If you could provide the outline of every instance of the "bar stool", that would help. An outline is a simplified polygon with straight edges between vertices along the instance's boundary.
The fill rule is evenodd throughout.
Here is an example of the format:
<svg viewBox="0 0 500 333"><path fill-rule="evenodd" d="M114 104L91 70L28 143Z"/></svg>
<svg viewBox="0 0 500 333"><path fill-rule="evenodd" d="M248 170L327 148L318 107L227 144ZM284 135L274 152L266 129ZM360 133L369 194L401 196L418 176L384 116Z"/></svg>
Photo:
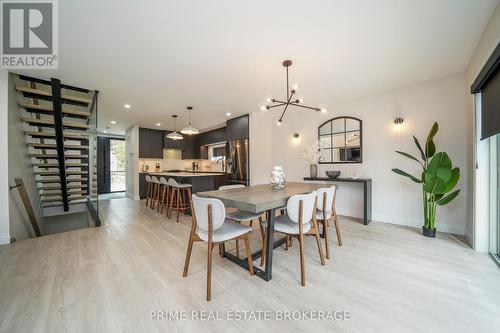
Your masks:
<svg viewBox="0 0 500 333"><path fill-rule="evenodd" d="M249 227L252 229L253 221L259 219L259 225L262 239L264 242L264 230L262 224L262 213L253 213L241 210L237 210L232 212L226 213L226 219L241 224L241 222L249 222ZM235 184L233 185L228 185L220 186L218 190L227 190L234 189L245 188L246 186L242 184ZM240 240L236 239L236 254L239 258L239 241Z"/></svg>
<svg viewBox="0 0 500 333"><path fill-rule="evenodd" d="M160 177L159 182L160 182L160 186L161 198L160 203L158 206L158 210L162 215L164 207L168 204L169 189L168 182L164 177ZM160 208L161 205L161 210Z"/></svg>
<svg viewBox="0 0 500 333"><path fill-rule="evenodd" d="M160 194L160 183L157 177L153 176L151 178L152 185L153 183L153 195L152 195L150 208L154 210L156 202L159 204Z"/></svg>
<svg viewBox="0 0 500 333"><path fill-rule="evenodd" d="M146 202L146 208L148 205L148 201L152 199L152 195L153 185L151 178L148 174L147 176L146 174L145 179L147 183L147 187Z"/></svg>
<svg viewBox="0 0 500 333"><path fill-rule="evenodd" d="M179 183L172 178L168 179L168 185L170 189L170 203L168 209L168 217L170 220L171 216L172 210L176 210L177 212L176 222L179 223L179 215L181 211L185 213L192 208L191 204L192 184L183 184Z"/></svg>

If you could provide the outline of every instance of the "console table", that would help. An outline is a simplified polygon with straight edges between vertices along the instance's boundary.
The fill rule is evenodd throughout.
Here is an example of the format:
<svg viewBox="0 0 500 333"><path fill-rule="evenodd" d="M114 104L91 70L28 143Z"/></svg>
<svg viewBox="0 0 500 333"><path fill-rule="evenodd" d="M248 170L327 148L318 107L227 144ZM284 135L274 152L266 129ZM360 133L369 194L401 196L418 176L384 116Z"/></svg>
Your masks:
<svg viewBox="0 0 500 333"><path fill-rule="evenodd" d="M364 216L363 221L365 225L370 224L372 217L372 180L368 178L353 178L339 177L334 179L326 177L318 177L314 178L308 177L303 177L304 181L324 181L328 183L344 182L357 183L362 183L363 185L364 193L363 197L364 201Z"/></svg>

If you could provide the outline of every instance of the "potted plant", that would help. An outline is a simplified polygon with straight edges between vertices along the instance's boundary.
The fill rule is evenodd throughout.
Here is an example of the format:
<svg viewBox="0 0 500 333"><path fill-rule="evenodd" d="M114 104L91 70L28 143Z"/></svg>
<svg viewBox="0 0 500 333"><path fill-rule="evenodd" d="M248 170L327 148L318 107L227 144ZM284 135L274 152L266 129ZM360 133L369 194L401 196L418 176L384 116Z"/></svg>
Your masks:
<svg viewBox="0 0 500 333"><path fill-rule="evenodd" d="M316 178L317 176L317 165L320 159L320 146L319 141L314 142L314 143L307 145L304 147L303 156L305 160L305 162L309 164L310 168L310 177L312 178Z"/></svg>
<svg viewBox="0 0 500 333"><path fill-rule="evenodd" d="M423 235L427 237L435 237L436 231L435 227L437 207L448 204L459 195L460 189L451 192L455 187L460 177L460 171L458 167L453 168L452 163L447 153L443 152L436 152L436 147L433 140L438 131L438 125L435 121L427 137L424 150L415 136L412 136L421 156L421 160L405 152L397 151L396 152L419 163L422 168L422 172L420 177L416 177L406 172L396 168L391 171L408 178L422 186L422 191L424 215Z"/></svg>

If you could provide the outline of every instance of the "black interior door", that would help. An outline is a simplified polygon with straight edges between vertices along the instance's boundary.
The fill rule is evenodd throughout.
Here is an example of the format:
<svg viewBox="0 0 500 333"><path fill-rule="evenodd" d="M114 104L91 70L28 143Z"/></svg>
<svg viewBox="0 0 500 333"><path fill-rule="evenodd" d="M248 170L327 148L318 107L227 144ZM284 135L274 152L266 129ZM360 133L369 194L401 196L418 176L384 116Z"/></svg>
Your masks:
<svg viewBox="0 0 500 333"><path fill-rule="evenodd" d="M111 184L110 161L110 138L102 137L97 137L97 180L98 194L111 193Z"/></svg>

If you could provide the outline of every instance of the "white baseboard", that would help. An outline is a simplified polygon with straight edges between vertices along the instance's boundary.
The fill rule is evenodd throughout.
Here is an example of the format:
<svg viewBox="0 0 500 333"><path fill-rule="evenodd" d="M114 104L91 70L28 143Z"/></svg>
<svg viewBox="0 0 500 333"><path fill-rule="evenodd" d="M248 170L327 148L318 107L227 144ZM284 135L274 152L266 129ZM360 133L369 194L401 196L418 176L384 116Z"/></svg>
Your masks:
<svg viewBox="0 0 500 333"><path fill-rule="evenodd" d="M375 212L372 212L372 220L375 221L418 228L421 228L423 224L423 221L419 219L409 218L407 217L393 216L385 214L379 214ZM440 222L437 227L437 231L459 235L465 235L465 230L463 226L459 226L445 223L446 222ZM357 218L363 218L363 212L361 211L351 210L347 209L337 208L337 213L340 215Z"/></svg>
<svg viewBox="0 0 500 333"><path fill-rule="evenodd" d="M0 245L9 244L10 244L10 235L6 233L2 233L1 235L0 233Z"/></svg>

